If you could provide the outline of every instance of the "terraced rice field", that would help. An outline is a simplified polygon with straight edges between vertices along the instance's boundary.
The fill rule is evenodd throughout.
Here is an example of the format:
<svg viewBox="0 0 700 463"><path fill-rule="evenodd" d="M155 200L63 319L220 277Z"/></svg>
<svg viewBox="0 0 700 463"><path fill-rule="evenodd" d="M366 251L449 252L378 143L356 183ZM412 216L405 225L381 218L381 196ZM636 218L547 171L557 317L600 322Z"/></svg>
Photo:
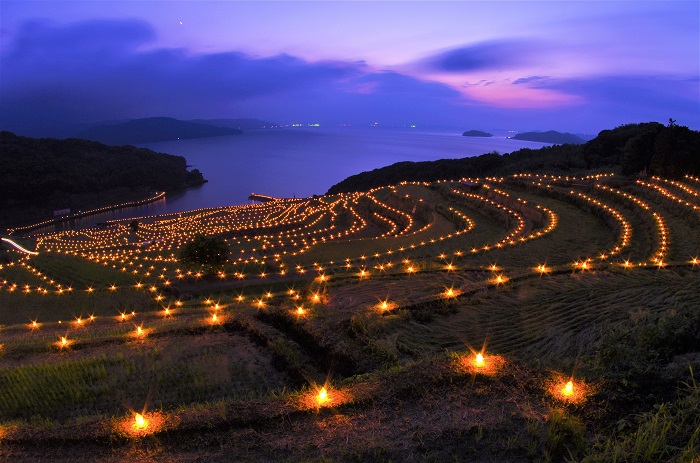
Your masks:
<svg viewBox="0 0 700 463"><path fill-rule="evenodd" d="M636 327L700 308L700 180L689 176L679 180L655 178L631 180L610 174L570 177L522 174L508 177L394 185L359 193L199 210L165 216L139 218L137 231L124 219L101 228L24 236L40 254L22 255L0 268L0 446L5 455L40 460L60 446L77 453L51 456L60 460L133 460L194 461L304 459L443 461L459 455L470 461L556 460L567 455L580 458L625 411L611 410L612 379L599 367L605 341ZM224 268L186 268L179 261L179 249L200 234L220 236L229 247L229 261ZM583 442L548 440L561 407L584 425ZM551 395L548 384L570 378L582 395L573 400ZM490 368L470 364L475 353L484 353ZM683 361L693 366L700 358L692 356ZM324 386L328 397L317 397Z"/></svg>

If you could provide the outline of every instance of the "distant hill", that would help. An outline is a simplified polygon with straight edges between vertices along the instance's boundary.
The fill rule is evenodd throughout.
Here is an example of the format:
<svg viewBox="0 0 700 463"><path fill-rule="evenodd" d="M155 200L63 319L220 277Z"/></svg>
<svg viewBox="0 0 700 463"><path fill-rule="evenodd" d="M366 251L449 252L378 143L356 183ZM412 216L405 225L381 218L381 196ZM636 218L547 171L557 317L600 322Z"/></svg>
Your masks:
<svg viewBox="0 0 700 463"><path fill-rule="evenodd" d="M494 135L490 133L477 130L468 130L470 131L466 131L461 135L465 136L474 137L491 137Z"/></svg>
<svg viewBox="0 0 700 463"><path fill-rule="evenodd" d="M268 121L251 118L239 118L237 119L198 119L190 120L189 122L200 124L204 124L219 127L240 129L241 130L250 130L270 128L279 128L278 124Z"/></svg>
<svg viewBox="0 0 700 463"><path fill-rule="evenodd" d="M136 119L121 123L100 125L83 130L76 134L76 138L86 139L112 145L131 145L135 144L183 139L201 138L241 134L241 130L236 128L224 127L179 120L166 117L154 117L152 118Z"/></svg>
<svg viewBox="0 0 700 463"><path fill-rule="evenodd" d="M568 133L562 133L551 130L544 132L529 132L519 133L511 138L513 139L556 144L582 144L586 142L584 139L574 134Z"/></svg>
<svg viewBox="0 0 700 463"><path fill-rule="evenodd" d="M700 132L691 130L687 127L675 125L665 126L655 122L624 125L611 130L603 130L593 139L584 144L564 144L534 149L526 148L504 155L495 152L467 158L417 162L401 162L351 176L331 187L327 194L367 190L404 181L433 181L446 178L456 179L470 177L500 176L523 172L569 173L596 170L616 171L626 175L634 175L640 172L672 178L681 177L685 174L700 175Z"/></svg>

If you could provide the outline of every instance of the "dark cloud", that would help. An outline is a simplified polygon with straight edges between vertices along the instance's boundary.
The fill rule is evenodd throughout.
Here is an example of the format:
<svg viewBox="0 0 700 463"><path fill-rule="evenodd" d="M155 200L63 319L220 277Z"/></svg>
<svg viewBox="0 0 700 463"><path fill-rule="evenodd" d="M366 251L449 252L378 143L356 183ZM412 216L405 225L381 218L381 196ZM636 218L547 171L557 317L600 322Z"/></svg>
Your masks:
<svg viewBox="0 0 700 463"><path fill-rule="evenodd" d="M518 78L511 83L515 85L524 84L538 84L545 83L551 78L548 76L530 76L528 77Z"/></svg>
<svg viewBox="0 0 700 463"><path fill-rule="evenodd" d="M537 60L537 56L542 50L540 46L532 41L522 40L499 40L478 43L445 51L426 58L419 63L420 66L443 72L466 72L486 70L499 70L512 69L531 64Z"/></svg>
<svg viewBox="0 0 700 463"><path fill-rule="evenodd" d="M0 63L0 128L28 134L45 133L56 134L61 126L99 121L163 115L183 118L206 117L244 117L285 118L295 113L309 116L344 111L341 115L367 121L394 112L406 120L420 114L427 120L441 115L438 105L454 105L461 95L446 85L421 81L401 74L369 71L365 63L330 61L310 62L288 55L257 58L235 52L193 55L179 49L155 49L148 47L155 35L147 24L136 21L92 21L63 26L34 22L22 28Z"/></svg>
<svg viewBox="0 0 700 463"><path fill-rule="evenodd" d="M697 126L700 122L700 81L697 77L686 79L665 75L623 75L621 76L598 76L582 78L558 79L549 79L536 82L539 88L545 88L582 96L587 100L587 104L612 108L617 112L625 111L629 114L649 114L662 112L673 113L681 113L693 119L692 125Z"/></svg>
<svg viewBox="0 0 700 463"><path fill-rule="evenodd" d="M592 131L629 122L675 119L694 128L700 127L699 79L684 80L673 76L613 76L570 79L523 74L511 82L523 87L551 90L578 97L582 105L534 109L493 107L470 99L446 84L425 81L396 72L375 71L362 62L325 61L311 62L289 55L254 57L238 52L194 54L182 49L154 48L155 33L146 22L107 20L57 26L46 22L30 22L21 28L0 57L0 130L10 130L24 135L62 136L77 132L78 124L152 116L169 116L183 119L235 117L257 117L278 122L364 122L375 121L429 125L485 125L573 131ZM543 58L536 43L511 40L478 44L444 52L422 62L422 66L445 71L512 68ZM473 86L488 86L506 81L485 80L464 84L466 90ZM65 126L74 126L72 133Z"/></svg>
<svg viewBox="0 0 700 463"><path fill-rule="evenodd" d="M64 57L73 55L100 54L107 58L115 53L134 49L155 39L155 33L148 23L134 20L93 20L79 23L66 27L57 27L46 21L31 21L24 24L18 32L10 52L18 60L25 56L37 57L42 56L50 59L52 55L59 55Z"/></svg>
<svg viewBox="0 0 700 463"><path fill-rule="evenodd" d="M700 79L696 77L690 78L683 78L667 75L611 75L577 78L559 78L533 79L531 87L552 90L581 97L583 103L571 109L570 113L576 116L582 125L587 125L594 119L600 122L598 126L608 128L627 123L653 121L664 122L671 116L682 124L697 130L700 125Z"/></svg>

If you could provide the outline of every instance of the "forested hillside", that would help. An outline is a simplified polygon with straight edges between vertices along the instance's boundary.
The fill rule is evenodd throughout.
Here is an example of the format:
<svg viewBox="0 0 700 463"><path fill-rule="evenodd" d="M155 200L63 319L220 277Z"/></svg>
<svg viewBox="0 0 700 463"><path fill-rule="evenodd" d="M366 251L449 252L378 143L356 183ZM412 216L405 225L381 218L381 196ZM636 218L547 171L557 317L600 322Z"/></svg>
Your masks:
<svg viewBox="0 0 700 463"><path fill-rule="evenodd" d="M524 171L573 173L583 169L616 169L625 175L633 175L646 170L647 174L674 177L684 174L700 174L700 133L678 125L672 119L667 126L655 122L624 125L614 129L601 131L596 138L582 145L557 145L535 149L522 149L509 154L501 155L495 152L473 157L420 162L403 162L351 176L330 188L328 194L366 190L376 187L403 181L431 181L443 179L447 175L452 179L467 177L477 177L507 175Z"/></svg>
<svg viewBox="0 0 700 463"><path fill-rule="evenodd" d="M0 222L28 219L32 216L49 213L54 209L91 207L114 200L118 201L141 198L149 192L176 189L203 182L203 178L197 170L188 173L185 158L156 152L131 146L111 147L100 143L77 139L36 139L17 136L9 132L0 132L0 211Z"/></svg>

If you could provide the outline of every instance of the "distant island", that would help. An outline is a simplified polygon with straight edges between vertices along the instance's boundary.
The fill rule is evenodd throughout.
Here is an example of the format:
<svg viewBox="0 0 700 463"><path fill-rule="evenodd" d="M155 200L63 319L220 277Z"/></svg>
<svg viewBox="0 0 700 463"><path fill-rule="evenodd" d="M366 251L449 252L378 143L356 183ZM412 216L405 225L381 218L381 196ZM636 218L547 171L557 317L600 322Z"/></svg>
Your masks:
<svg viewBox="0 0 700 463"><path fill-rule="evenodd" d="M491 137L494 135L492 134L487 132L476 130L468 130L470 131L466 131L461 135L465 136L472 137Z"/></svg>
<svg viewBox="0 0 700 463"><path fill-rule="evenodd" d="M185 139L202 138L241 134L242 130L238 128L217 126L208 124L181 120L167 117L152 117L111 124L104 124L91 127L77 133L74 137L99 142L111 145L124 145Z"/></svg>
<svg viewBox="0 0 700 463"><path fill-rule="evenodd" d="M583 138L571 133L562 133L552 130L544 132L528 132L520 133L510 138L518 140L539 142L557 144L582 144L586 142Z"/></svg>
<svg viewBox="0 0 700 463"><path fill-rule="evenodd" d="M175 190L207 182L196 168L188 172L185 158L129 146L110 147L98 142L76 139L38 139L18 136L4 130L0 134L0 197L0 223L4 225L17 225L51 217L54 210L68 209L72 211L90 209L116 203L139 200L152 196L153 192Z"/></svg>

